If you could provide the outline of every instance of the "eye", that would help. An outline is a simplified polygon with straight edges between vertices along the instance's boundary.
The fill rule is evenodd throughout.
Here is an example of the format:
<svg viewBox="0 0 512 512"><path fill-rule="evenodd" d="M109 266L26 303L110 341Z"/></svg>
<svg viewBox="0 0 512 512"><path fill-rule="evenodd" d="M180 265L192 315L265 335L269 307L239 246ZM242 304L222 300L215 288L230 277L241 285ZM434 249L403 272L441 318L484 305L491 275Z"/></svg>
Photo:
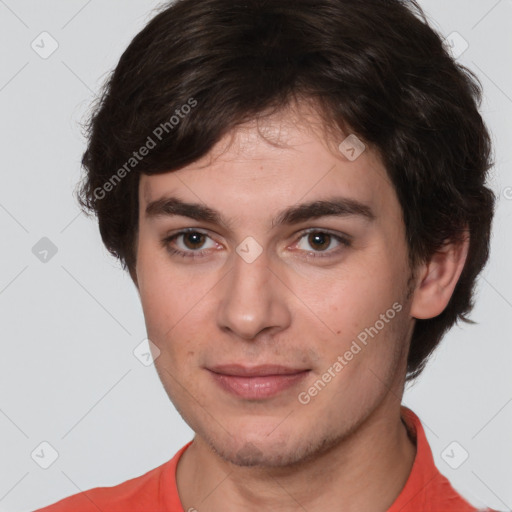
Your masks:
<svg viewBox="0 0 512 512"><path fill-rule="evenodd" d="M207 256L213 250L217 250L217 244L205 233L193 228L189 228L164 238L162 242L163 247L172 255L185 258L201 258ZM300 250L307 253L307 257L325 257L334 256L341 252L344 248L351 246L351 242L350 237L332 233L322 230L314 229L302 233L296 245ZM205 245L210 239L210 246ZM304 239L306 243L301 242ZM334 245L335 249L331 249Z"/></svg>
<svg viewBox="0 0 512 512"><path fill-rule="evenodd" d="M346 237L336 234L337 235L321 230L310 230L303 233L297 245L298 248L307 252L314 257L322 257L331 256L339 253L343 248L351 246L351 242L348 237ZM333 245L339 249L331 250ZM307 248L308 244L313 250ZM305 244L300 241L305 239ZM316 254L314 253L327 253L325 254Z"/></svg>
<svg viewBox="0 0 512 512"><path fill-rule="evenodd" d="M206 239L210 239L208 235L193 228L184 230L167 237L162 240L162 244L170 254L177 255L183 257L189 257L196 258L205 256L204 252L209 252L205 250L198 251L198 249L205 249L204 245ZM212 240L213 246L206 247L206 249L211 249L215 247L215 243Z"/></svg>

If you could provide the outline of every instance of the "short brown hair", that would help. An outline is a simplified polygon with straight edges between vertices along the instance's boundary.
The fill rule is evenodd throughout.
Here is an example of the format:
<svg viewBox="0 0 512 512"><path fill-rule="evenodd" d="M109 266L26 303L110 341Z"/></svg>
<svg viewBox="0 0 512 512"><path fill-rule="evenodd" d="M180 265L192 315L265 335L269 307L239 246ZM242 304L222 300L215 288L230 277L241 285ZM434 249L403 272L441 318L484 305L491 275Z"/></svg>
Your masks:
<svg viewBox="0 0 512 512"><path fill-rule="evenodd" d="M408 356L407 381L417 377L445 333L458 319L474 324L467 316L472 309L476 278L488 260L490 232L496 196L484 185L491 165L491 139L479 112L483 87L476 76L450 56L441 36L433 29L415 0L243 0L180 0L165 5L132 41L105 83L86 125L88 145L81 161L86 172L77 195L84 212L97 214L103 244L134 277L138 223L138 188L140 173L149 175L177 170L204 156L225 135L244 122L279 111L299 97L313 99L326 125L338 128L343 133L352 133L379 152L403 210L411 269L425 261L447 241L459 241L465 227L470 231L470 245L467 261L447 308L435 318L416 321ZM150 143L148 137L156 144L144 157L132 162L133 152Z"/></svg>

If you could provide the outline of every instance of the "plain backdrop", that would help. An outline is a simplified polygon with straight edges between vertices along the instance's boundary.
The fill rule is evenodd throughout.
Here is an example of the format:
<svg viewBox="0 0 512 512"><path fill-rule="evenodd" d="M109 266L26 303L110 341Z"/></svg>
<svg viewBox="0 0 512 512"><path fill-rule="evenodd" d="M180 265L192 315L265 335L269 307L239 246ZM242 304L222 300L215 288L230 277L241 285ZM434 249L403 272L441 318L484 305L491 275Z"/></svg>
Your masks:
<svg viewBox="0 0 512 512"><path fill-rule="evenodd" d="M108 71L114 67L126 46L151 17L158 2L151 0L0 0L0 68L1 148L0 227L1 231L0 298L1 352L0 371L0 511L27 512L92 487L113 485L140 475L166 461L193 436L166 396L153 365L146 366L132 353L146 337L144 321L135 286L102 245L96 223L81 214L72 194L80 175L80 161L85 145L79 126ZM500 510L512 509L512 347L509 321L512 317L511 222L512 211L511 134L512 98L512 0L421 0L421 5L442 35L469 47L457 58L480 76L486 94L481 110L493 135L496 163L489 186L499 194L490 260L479 281L476 307L472 317L479 324L452 328L419 380L405 393L403 404L414 410L423 422L437 465L459 492L476 505L486 504ZM455 470L442 455L447 448L458 457L467 452L468 458Z"/></svg>

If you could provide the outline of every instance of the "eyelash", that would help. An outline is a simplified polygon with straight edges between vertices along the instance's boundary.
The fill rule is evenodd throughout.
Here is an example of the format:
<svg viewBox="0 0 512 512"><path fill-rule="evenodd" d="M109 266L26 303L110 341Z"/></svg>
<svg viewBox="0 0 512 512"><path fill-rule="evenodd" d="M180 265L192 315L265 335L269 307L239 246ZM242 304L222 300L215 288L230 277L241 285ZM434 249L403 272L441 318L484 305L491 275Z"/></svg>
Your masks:
<svg viewBox="0 0 512 512"><path fill-rule="evenodd" d="M200 234L209 237L207 234L194 228L188 228L162 239L162 245L170 254L185 258L191 258L195 259L207 256L207 255L203 253L209 251L183 251L172 248L170 243L180 236L192 233ZM351 247L351 242L348 238L338 235L336 235L328 231L313 228L309 230L301 232L299 237L299 241L305 236L314 233L319 233L328 235L340 243L345 248ZM314 251L308 252L308 257L315 258L327 258L336 255L340 251L339 249L334 251L329 251L328 256L320 255L321 251L316 251L320 254L310 254Z"/></svg>

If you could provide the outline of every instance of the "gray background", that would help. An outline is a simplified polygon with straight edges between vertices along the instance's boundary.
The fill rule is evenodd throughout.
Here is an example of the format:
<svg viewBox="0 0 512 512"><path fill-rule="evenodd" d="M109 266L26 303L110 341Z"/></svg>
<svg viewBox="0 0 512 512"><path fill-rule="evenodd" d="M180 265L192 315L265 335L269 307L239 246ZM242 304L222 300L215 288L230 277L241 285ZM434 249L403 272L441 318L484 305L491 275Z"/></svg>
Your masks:
<svg viewBox="0 0 512 512"><path fill-rule="evenodd" d="M0 371L0 511L29 511L91 487L113 485L141 474L165 462L193 436L175 410L163 390L153 366L145 366L132 353L145 337L144 320L136 291L129 278L102 245L96 224L79 212L72 193L80 175L80 159L85 146L79 125L105 76L132 38L149 21L158 2L150 0L47 0L0 0L0 46L2 55L0 71L1 147L0 227L2 235L0 275L0 315L2 343ZM486 504L500 510L512 509L512 346L508 322L512 315L511 237L512 193L511 153L512 75L510 66L512 50L512 0L421 0L434 25L446 37L456 30L469 44L468 49L458 58L480 76L486 93L482 112L492 132L497 160L490 185L499 195L490 262L480 280L474 318L479 325L456 327L448 334L421 378L406 392L403 403L415 411L422 420L438 466L464 496L477 505ZM451 464L461 460L461 446L470 456L458 469L453 469L442 455L447 446ZM39 465L51 462L51 450L41 442L48 442L59 456L46 470ZM58 251L42 260L49 243L46 236ZM51 50L55 40L59 44L55 52L43 59L40 53Z"/></svg>

